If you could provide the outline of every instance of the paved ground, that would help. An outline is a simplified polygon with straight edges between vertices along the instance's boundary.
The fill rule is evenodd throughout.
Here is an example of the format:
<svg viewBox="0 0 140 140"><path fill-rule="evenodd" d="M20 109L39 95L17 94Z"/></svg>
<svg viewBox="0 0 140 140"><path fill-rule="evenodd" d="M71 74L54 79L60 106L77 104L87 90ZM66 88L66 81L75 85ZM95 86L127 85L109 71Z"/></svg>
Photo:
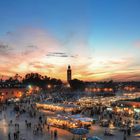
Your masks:
<svg viewBox="0 0 140 140"><path fill-rule="evenodd" d="M50 131L49 133L46 127L45 127L43 131L43 134L33 135L32 129L28 128L28 130L25 125L25 119L29 120L33 123L37 122L37 119L32 119L27 116L27 114L24 114L24 115L19 118L21 119L16 120L15 118L15 114L11 112L11 108L9 108L6 112L2 112L0 115L0 140L8 140L8 135L7 137L9 130L12 134L12 139L10 140L13 140L13 133L15 128L12 125L11 128L8 124L11 119L15 122L12 123L19 123L20 127L20 136L25 138L27 140L55 140L50 138ZM104 131L104 128L100 127L96 125L93 125L88 135L91 136L98 136L104 140L123 140L123 133L118 131L119 130L114 130L115 136L105 136L103 135ZM52 127L49 129L52 130L57 129L58 133L58 136L57 140L72 140L73 135L69 132L65 130ZM127 140L138 140L138 138L131 136L132 137L128 137ZM79 136L75 136L76 140L80 139L79 138ZM47 112L46 114L50 115L54 115L52 114ZM4 118L4 114L6 114L6 118Z"/></svg>

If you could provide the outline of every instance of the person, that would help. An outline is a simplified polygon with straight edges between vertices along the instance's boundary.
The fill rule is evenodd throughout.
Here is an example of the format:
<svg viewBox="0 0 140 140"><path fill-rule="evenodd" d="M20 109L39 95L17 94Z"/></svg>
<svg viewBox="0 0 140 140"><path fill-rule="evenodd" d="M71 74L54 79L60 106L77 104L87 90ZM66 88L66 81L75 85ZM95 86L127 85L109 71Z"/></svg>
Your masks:
<svg viewBox="0 0 140 140"><path fill-rule="evenodd" d="M10 120L10 125L12 125L12 120Z"/></svg>
<svg viewBox="0 0 140 140"><path fill-rule="evenodd" d="M53 137L53 131L51 129L51 140Z"/></svg>
<svg viewBox="0 0 140 140"><path fill-rule="evenodd" d="M75 138L73 134L72 140L75 140Z"/></svg>
<svg viewBox="0 0 140 140"><path fill-rule="evenodd" d="M14 131L14 140L16 140L16 133Z"/></svg>
<svg viewBox="0 0 140 140"><path fill-rule="evenodd" d="M19 129L16 133L16 139L19 139L20 130L19 132Z"/></svg>
<svg viewBox="0 0 140 140"><path fill-rule="evenodd" d="M124 135L123 140L127 140L126 135L126 133L124 133Z"/></svg>
<svg viewBox="0 0 140 140"><path fill-rule="evenodd" d="M27 126L27 122L28 123L26 119L25 121L25 125Z"/></svg>
<svg viewBox="0 0 140 140"><path fill-rule="evenodd" d="M105 129L104 134L107 134L107 129Z"/></svg>
<svg viewBox="0 0 140 140"><path fill-rule="evenodd" d="M57 130L54 130L54 138L57 138Z"/></svg>
<svg viewBox="0 0 140 140"><path fill-rule="evenodd" d="M8 140L11 140L11 135L9 131L8 136Z"/></svg>
<svg viewBox="0 0 140 140"><path fill-rule="evenodd" d="M47 128L49 133L50 126L48 124Z"/></svg>
<svg viewBox="0 0 140 140"><path fill-rule="evenodd" d="M6 119L6 114L4 114L4 119Z"/></svg>
<svg viewBox="0 0 140 140"><path fill-rule="evenodd" d="M19 131L19 123L17 123L17 127Z"/></svg>
<svg viewBox="0 0 140 140"><path fill-rule="evenodd" d="M131 134L131 128L128 128L127 133L128 136L132 135Z"/></svg>

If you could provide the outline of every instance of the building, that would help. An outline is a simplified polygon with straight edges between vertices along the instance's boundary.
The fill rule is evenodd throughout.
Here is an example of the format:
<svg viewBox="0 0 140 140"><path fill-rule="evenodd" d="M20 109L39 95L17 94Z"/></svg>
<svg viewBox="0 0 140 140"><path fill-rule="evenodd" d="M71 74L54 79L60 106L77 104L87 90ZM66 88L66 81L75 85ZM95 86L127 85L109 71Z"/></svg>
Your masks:
<svg viewBox="0 0 140 140"><path fill-rule="evenodd" d="M70 65L69 64L67 71L67 82L69 83L71 81L72 77L72 73Z"/></svg>
<svg viewBox="0 0 140 140"><path fill-rule="evenodd" d="M3 102L4 102L9 99L12 98L20 98L26 91L26 89L24 88L1 88L0 91L0 103Z"/></svg>

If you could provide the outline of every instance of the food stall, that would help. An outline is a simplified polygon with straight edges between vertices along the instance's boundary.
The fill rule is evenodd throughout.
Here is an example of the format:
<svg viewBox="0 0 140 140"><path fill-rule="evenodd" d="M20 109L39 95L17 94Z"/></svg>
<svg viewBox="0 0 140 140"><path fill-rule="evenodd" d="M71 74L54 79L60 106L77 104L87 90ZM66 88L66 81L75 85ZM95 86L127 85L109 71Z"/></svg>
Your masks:
<svg viewBox="0 0 140 140"><path fill-rule="evenodd" d="M93 121L93 119L88 117L84 117L84 116L77 114L79 115L74 115L70 116L71 118L72 119L77 121L81 123L82 127L90 127L92 125Z"/></svg>
<svg viewBox="0 0 140 140"><path fill-rule="evenodd" d="M59 127L64 129L67 128L65 129L80 128L85 127L87 128L91 126L93 121L93 119L85 117L82 117L78 115L71 115L65 116L61 115L57 115L57 117L51 117L47 118L47 123L50 125Z"/></svg>
<svg viewBox="0 0 140 140"><path fill-rule="evenodd" d="M78 121L71 120L70 118L62 116L58 116L60 117L49 117L47 120L47 122L49 125L59 127L65 129L69 129L78 128L79 126L77 122Z"/></svg>
<svg viewBox="0 0 140 140"><path fill-rule="evenodd" d="M71 104L62 104L56 103L58 104L54 103L48 103L50 102L46 103L36 103L36 107L39 108L45 109L48 110L62 112L62 111L66 112L70 112L79 110L81 108L79 106Z"/></svg>

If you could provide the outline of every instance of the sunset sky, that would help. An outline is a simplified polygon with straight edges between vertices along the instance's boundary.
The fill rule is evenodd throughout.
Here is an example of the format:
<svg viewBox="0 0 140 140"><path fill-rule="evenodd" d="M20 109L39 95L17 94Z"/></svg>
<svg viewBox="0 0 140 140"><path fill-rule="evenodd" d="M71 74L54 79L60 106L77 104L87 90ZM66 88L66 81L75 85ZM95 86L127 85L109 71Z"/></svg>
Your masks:
<svg viewBox="0 0 140 140"><path fill-rule="evenodd" d="M77 78L83 80L110 80L110 79L122 81L135 80L140 80L140 0L1 0L0 3L0 77L5 76L11 76L17 73L23 76L29 72L38 72L43 75L47 75L51 77L59 78L66 81L66 70L68 65L70 64L72 68L73 78Z"/></svg>

